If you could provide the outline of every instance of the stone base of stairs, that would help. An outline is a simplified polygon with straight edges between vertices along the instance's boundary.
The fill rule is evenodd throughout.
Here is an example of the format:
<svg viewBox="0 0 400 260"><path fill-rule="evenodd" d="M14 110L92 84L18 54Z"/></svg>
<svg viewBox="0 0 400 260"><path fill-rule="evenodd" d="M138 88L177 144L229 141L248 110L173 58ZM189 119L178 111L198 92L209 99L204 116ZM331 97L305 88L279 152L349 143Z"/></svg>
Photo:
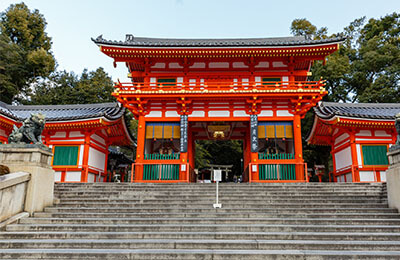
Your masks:
<svg viewBox="0 0 400 260"><path fill-rule="evenodd" d="M0 259L213 259L400 259L400 216L396 210L388 208L385 183L370 184L310 183L288 184L220 184L220 198L223 209L214 209L215 188L213 184L143 184L105 183L77 184L56 184L55 193L58 203L42 212L35 213L34 217L21 219L18 224L7 225L6 231L0 233Z"/></svg>

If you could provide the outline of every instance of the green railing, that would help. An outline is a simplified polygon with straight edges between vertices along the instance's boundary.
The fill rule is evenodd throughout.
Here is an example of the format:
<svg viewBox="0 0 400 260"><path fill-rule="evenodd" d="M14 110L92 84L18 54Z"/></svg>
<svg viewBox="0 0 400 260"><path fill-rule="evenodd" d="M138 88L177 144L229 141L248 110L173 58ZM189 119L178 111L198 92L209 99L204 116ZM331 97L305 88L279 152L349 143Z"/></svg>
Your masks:
<svg viewBox="0 0 400 260"><path fill-rule="evenodd" d="M176 153L172 154L144 154L144 159L147 160L170 160L179 159L180 157L180 153Z"/></svg>
<svg viewBox="0 0 400 260"><path fill-rule="evenodd" d="M296 180L295 164L259 164L259 180Z"/></svg>
<svg viewBox="0 0 400 260"><path fill-rule="evenodd" d="M144 164L143 167L143 180L179 180L179 169L180 165L178 164Z"/></svg>
<svg viewBox="0 0 400 260"><path fill-rule="evenodd" d="M274 154L258 153L258 159L273 159L277 160L286 159L294 159L294 157L295 157L293 153L286 153Z"/></svg>

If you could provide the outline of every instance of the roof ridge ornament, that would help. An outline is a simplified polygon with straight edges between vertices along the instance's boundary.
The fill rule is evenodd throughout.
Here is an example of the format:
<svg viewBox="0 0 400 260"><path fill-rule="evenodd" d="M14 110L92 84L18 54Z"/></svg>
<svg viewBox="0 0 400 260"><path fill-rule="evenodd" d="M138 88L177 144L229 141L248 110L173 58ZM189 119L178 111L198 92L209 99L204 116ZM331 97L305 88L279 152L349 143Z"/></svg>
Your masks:
<svg viewBox="0 0 400 260"><path fill-rule="evenodd" d="M134 36L131 34L126 34L125 42L133 42L134 40Z"/></svg>
<svg viewBox="0 0 400 260"><path fill-rule="evenodd" d="M95 41L100 41L98 42L104 41L103 35L102 34L98 36Z"/></svg>

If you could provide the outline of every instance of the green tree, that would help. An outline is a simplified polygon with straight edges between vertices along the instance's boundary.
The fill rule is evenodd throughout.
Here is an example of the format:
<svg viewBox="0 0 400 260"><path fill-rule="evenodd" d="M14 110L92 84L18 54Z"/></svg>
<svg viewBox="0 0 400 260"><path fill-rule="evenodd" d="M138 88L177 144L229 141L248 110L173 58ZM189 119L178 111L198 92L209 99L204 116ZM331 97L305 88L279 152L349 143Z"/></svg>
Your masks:
<svg viewBox="0 0 400 260"><path fill-rule="evenodd" d="M361 29L359 38L357 40L359 47L352 61L353 69L353 77L350 83L352 87L356 90L354 100L362 102L400 102L400 14L394 13L378 19L370 19L366 25Z"/></svg>
<svg viewBox="0 0 400 260"><path fill-rule="evenodd" d="M309 21L304 18L300 18L302 19L297 19L293 20L290 29L291 33L296 36L309 36L315 39L327 38L327 28L323 27L319 29Z"/></svg>
<svg viewBox="0 0 400 260"><path fill-rule="evenodd" d="M6 11L0 14L0 82L3 86L0 90L0 100L11 104L12 100L22 99L30 94L31 90L31 85L39 79L47 76L54 71L56 63L51 51L51 39L45 31L46 25L47 24L42 14L37 10L32 11L23 3L11 5Z"/></svg>
<svg viewBox="0 0 400 260"><path fill-rule="evenodd" d="M229 140L225 141L217 140L200 140L196 142L196 156L195 167L198 168L205 167L209 164L229 165L233 165L232 173L236 175L240 175L243 169L241 163L243 156L242 142L237 140Z"/></svg>
<svg viewBox="0 0 400 260"><path fill-rule="evenodd" d="M49 79L36 84L35 88L35 92L31 97L31 104L83 104L92 103L115 102L115 98L110 94L112 93L114 84L110 76L101 67L93 71L88 72L85 68L80 77L79 77L72 72L62 71L53 73Z"/></svg>

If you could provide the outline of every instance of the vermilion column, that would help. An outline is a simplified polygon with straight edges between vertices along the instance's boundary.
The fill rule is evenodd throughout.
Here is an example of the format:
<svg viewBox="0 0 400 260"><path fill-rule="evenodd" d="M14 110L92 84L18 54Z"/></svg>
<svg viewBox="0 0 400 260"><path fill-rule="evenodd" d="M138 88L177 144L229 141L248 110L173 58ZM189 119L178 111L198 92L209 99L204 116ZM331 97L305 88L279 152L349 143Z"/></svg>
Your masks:
<svg viewBox="0 0 400 260"><path fill-rule="evenodd" d="M144 116L140 115L138 121L138 128L137 141L136 162L137 163L135 169L135 181L142 181L143 179L143 164L142 166L144 156L145 138L145 120Z"/></svg>
<svg viewBox="0 0 400 260"><path fill-rule="evenodd" d="M296 165L296 180L304 180L304 166L302 163L304 162L302 152L302 147L301 126L301 120L300 115L295 114L294 117L293 125L294 137L295 159L297 164Z"/></svg>
<svg viewBox="0 0 400 260"><path fill-rule="evenodd" d="M106 182L107 178L107 175L108 171L107 173L108 158L109 152L108 147L109 149L109 143L106 143L105 161L104 170L103 182ZM102 176L100 172L99 173L99 178L98 182L101 182L101 176Z"/></svg>
<svg viewBox="0 0 400 260"><path fill-rule="evenodd" d="M360 182L360 180L358 166L357 154L355 137L355 133L356 132L352 131L349 133L350 137L350 142L352 161L352 182Z"/></svg>
<svg viewBox="0 0 400 260"><path fill-rule="evenodd" d="M88 180L88 171L89 169L88 164L89 156L90 142L91 132L85 131L84 134L85 134L84 147L82 163L82 169L81 178L81 182L82 182L86 183Z"/></svg>

